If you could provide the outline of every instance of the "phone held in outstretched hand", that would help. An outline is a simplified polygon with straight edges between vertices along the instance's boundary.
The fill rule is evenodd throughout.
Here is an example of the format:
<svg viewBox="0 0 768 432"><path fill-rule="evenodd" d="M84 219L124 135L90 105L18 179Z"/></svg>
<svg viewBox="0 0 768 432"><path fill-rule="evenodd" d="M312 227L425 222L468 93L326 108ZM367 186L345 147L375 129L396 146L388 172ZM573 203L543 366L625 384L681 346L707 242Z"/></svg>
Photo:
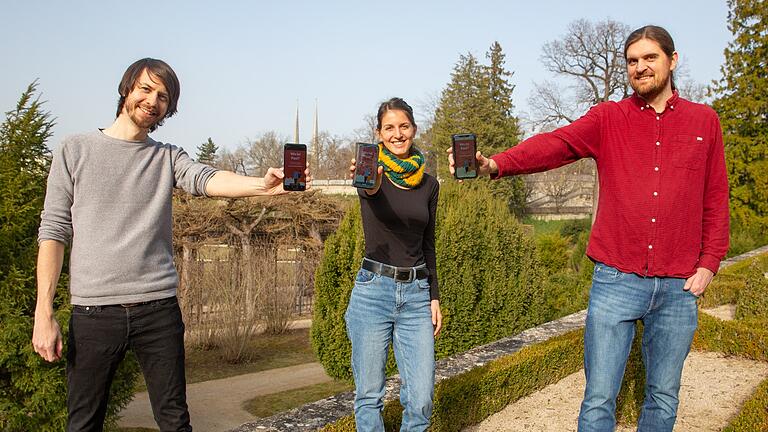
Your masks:
<svg viewBox="0 0 768 432"><path fill-rule="evenodd" d="M355 163L356 167L353 180L353 186L357 188L370 189L375 188L378 174L378 168L379 148L377 144L357 143Z"/></svg>
<svg viewBox="0 0 768 432"><path fill-rule="evenodd" d="M306 190L306 174L307 146L303 144L286 143L284 146L284 170L283 189L287 191L302 191Z"/></svg>
<svg viewBox="0 0 768 432"><path fill-rule="evenodd" d="M476 154L477 150L476 143L476 134L466 133L468 134L456 134L452 135L452 147L454 159L454 175L456 179L463 179L476 178L478 174Z"/></svg>

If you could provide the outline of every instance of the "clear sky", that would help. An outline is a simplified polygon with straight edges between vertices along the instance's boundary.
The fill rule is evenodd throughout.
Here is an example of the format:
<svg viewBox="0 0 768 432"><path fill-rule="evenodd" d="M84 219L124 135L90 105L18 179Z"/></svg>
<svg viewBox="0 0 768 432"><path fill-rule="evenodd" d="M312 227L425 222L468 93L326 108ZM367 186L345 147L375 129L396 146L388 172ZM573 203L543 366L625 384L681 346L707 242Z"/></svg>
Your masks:
<svg viewBox="0 0 768 432"><path fill-rule="evenodd" d="M389 1L167 1L147 2L39 1L6 1L0 7L0 52L0 110L12 110L22 91L36 78L47 108L57 119L51 147L67 134L108 126L114 118L117 96L117 85L127 65L142 57L155 57L167 61L176 71L181 83L180 112L152 135L157 139L180 145L194 155L197 146L210 136L218 145L232 149L270 129L292 137L297 99L299 104L302 143L310 140L314 103L318 100L320 129L343 136L362 126L364 115L374 113L378 103L392 96L404 97L417 110L443 89L460 54L469 52L482 57L493 41L499 41L507 56L507 69L513 71L514 101L518 113L524 113L534 83L551 77L540 64L541 45L564 35L569 23L582 17L594 22L608 18L625 23L633 29L649 23L664 26L671 34L692 79L704 83L719 78L724 49L732 38L727 28L727 6L725 0L647 0L639 3L616 0L568 1L564 0L506 1L469 0Z"/></svg>

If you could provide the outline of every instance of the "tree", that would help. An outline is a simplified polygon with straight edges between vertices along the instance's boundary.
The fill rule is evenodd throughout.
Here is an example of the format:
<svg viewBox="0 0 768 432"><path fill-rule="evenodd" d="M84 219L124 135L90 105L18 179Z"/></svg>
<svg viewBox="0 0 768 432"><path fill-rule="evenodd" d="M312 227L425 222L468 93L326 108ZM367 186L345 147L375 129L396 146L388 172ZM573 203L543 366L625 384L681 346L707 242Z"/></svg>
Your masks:
<svg viewBox="0 0 768 432"><path fill-rule="evenodd" d="M23 93L14 110L7 112L5 120L0 128L0 296L3 300L0 304L0 430L21 430L58 431L64 429L67 415L64 362L46 363L33 350L31 344L36 291L35 278L35 263L37 251L37 231L44 200L47 174L50 166L50 152L46 143L51 136L54 122L49 113L43 109L43 103L36 95L37 82L33 82ZM120 409L131 400L134 380L138 371L135 360L128 360L120 369L113 384L107 423L113 424ZM61 323L65 341L70 309L65 305L69 297L66 287L67 273L65 268L55 296L56 319Z"/></svg>
<svg viewBox="0 0 768 432"><path fill-rule="evenodd" d="M586 19L580 19L569 24L566 34L560 39L548 42L543 47L541 60L546 69L559 77L568 79L571 84L566 90L549 81L535 85L535 90L529 101L535 116L534 123L539 126L556 126L572 122L590 107L601 102L626 98L629 94L629 88L626 76L626 66L623 49L626 38L630 32L630 28L625 24L608 19L594 24Z"/></svg>
<svg viewBox="0 0 768 432"><path fill-rule="evenodd" d="M768 77L766 73L768 54L768 3L760 0L729 0L728 27L735 37L725 50L725 63L721 68L722 78L713 84L717 98L713 104L721 119L730 187L730 204L732 216L738 223L755 228L765 235L768 231L768 97Z"/></svg>
<svg viewBox="0 0 768 432"><path fill-rule="evenodd" d="M279 136L275 131L269 131L264 133L255 140L248 140L245 150L247 156L245 164L248 168L249 175L261 177L266 174L268 167L279 167L283 166L283 144L290 141L287 138Z"/></svg>
<svg viewBox="0 0 768 432"><path fill-rule="evenodd" d="M211 137L208 137L207 141L199 146L198 147L197 157L197 161L203 163L210 165L214 165L217 161L217 155L218 147L213 142Z"/></svg>
<svg viewBox="0 0 768 432"><path fill-rule="evenodd" d="M509 78L513 75L505 67L505 56L499 43L494 41L486 55L489 65L481 64L477 58L470 53L460 56L451 75L451 81L443 91L436 109L434 122L422 138L425 148L436 155L442 155L451 144L451 135L456 133L471 132L476 134L478 139L478 150L487 155L497 153L517 144L521 135L517 119L512 113L514 106L512 100L514 86L509 83ZM511 210L520 211L524 205L525 186L521 179L513 178L498 182L487 183L494 195L504 200ZM437 157L437 176L445 178L449 177L447 165L444 158Z"/></svg>
<svg viewBox="0 0 768 432"><path fill-rule="evenodd" d="M560 89L557 84L546 80L543 84L535 84L535 91L528 101L534 113L533 127L550 128L574 121L590 107L601 102L626 98L629 94L629 87L626 75L626 64L623 50L625 41L631 30L626 24L607 19L594 24L586 19L580 19L569 24L567 34L561 39L546 43L543 48L542 61L546 69L562 78L567 78L572 84L567 90ZM596 214L599 191L599 182L596 169L593 191L593 219Z"/></svg>

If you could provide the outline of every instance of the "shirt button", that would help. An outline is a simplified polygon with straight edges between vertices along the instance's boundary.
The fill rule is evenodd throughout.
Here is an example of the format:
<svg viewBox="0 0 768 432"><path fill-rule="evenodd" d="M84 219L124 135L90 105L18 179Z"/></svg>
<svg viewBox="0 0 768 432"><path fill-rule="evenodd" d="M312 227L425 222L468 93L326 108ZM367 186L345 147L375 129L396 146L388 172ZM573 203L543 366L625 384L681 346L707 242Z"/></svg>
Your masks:
<svg viewBox="0 0 768 432"><path fill-rule="evenodd" d="M655 167L654 170L655 171L659 171L659 167Z"/></svg>
<svg viewBox="0 0 768 432"><path fill-rule="evenodd" d="M658 192L653 192L654 197L655 196L658 196Z"/></svg>
<svg viewBox="0 0 768 432"><path fill-rule="evenodd" d="M656 120L660 120L660 117L658 116L656 116Z"/></svg>
<svg viewBox="0 0 768 432"><path fill-rule="evenodd" d="M661 143L658 141L656 143L657 146L660 146Z"/></svg>
<svg viewBox="0 0 768 432"><path fill-rule="evenodd" d="M648 249L652 249L654 247L652 245L648 245Z"/></svg>
<svg viewBox="0 0 768 432"><path fill-rule="evenodd" d="M653 217L651 220L652 223L655 223L656 221L655 217L654 219Z"/></svg>

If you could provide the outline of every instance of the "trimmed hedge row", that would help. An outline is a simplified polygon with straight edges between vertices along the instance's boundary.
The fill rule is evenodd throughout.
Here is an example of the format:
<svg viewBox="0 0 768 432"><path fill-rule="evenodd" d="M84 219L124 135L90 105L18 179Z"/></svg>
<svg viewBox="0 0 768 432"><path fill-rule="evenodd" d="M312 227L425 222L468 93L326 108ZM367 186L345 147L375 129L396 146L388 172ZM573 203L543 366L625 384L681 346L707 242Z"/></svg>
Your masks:
<svg viewBox="0 0 768 432"><path fill-rule="evenodd" d="M437 385L435 391L435 404L433 413L431 431L443 432L458 431L465 427L478 423L491 414L499 411L509 404L546 386L557 382L569 375L583 368L583 330L577 330L549 340L543 343L522 349L516 354L504 357L460 375L444 380ZM385 404L383 415L386 431L397 431L400 425L402 408L397 400ZM355 428L353 416L348 416L335 423L322 428L320 432L353 432Z"/></svg>

